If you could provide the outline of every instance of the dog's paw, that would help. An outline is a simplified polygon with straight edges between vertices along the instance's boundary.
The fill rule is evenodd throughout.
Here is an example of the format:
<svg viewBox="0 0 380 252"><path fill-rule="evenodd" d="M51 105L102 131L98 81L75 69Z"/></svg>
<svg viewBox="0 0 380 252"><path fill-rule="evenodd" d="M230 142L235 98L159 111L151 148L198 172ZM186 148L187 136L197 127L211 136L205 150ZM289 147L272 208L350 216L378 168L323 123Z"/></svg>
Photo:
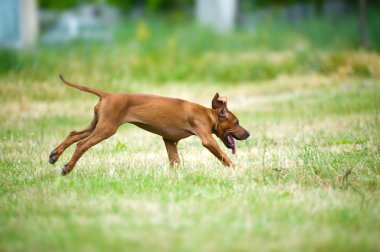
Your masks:
<svg viewBox="0 0 380 252"><path fill-rule="evenodd" d="M55 150L51 152L49 156L49 162L50 164L54 164L58 159L57 152L57 150Z"/></svg>
<svg viewBox="0 0 380 252"><path fill-rule="evenodd" d="M69 172L67 169L67 164L68 166L67 162L62 169L61 171L61 175L64 176L68 174Z"/></svg>

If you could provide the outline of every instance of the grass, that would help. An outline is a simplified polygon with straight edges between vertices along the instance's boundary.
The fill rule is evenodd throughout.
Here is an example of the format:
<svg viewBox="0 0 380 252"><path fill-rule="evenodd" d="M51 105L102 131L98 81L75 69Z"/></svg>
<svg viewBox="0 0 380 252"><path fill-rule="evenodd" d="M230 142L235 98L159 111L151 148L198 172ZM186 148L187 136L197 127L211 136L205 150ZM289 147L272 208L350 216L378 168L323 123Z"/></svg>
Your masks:
<svg viewBox="0 0 380 252"><path fill-rule="evenodd" d="M113 46L96 43L67 44L61 48L40 48L27 52L8 53L8 66L3 61L0 82L1 109L0 114L0 251L100 251L105 250L126 251L250 251L259 249L265 251L380 251L380 187L380 99L379 54L371 51L358 51L348 47L338 50L306 48L304 52L286 48L275 49L271 47L256 49L228 38L232 44L210 52L200 39L179 43L178 55L154 45L167 39L164 35L138 44L131 34L121 35ZM181 141L179 146L183 164L175 170L169 167L162 138L129 125L122 126L116 135L89 150L78 163L74 171L65 178L58 175L62 166L69 158L75 146L69 148L54 167L48 164L48 154L71 130L84 128L91 119L96 97L73 90L59 83L56 76L63 71L68 79L111 91L147 92L186 99L208 106L216 90L229 98L229 107L252 134L248 141L238 142L237 155L232 158L240 166L238 170L224 169L194 136ZM161 23L152 24L148 22L147 26L161 26L162 34L176 34L178 27L170 28ZM259 39L247 31L238 31L237 40L245 37ZM289 40L298 41L303 33L296 33ZM183 27L183 33L201 28ZM126 59L119 55L129 54Z"/></svg>

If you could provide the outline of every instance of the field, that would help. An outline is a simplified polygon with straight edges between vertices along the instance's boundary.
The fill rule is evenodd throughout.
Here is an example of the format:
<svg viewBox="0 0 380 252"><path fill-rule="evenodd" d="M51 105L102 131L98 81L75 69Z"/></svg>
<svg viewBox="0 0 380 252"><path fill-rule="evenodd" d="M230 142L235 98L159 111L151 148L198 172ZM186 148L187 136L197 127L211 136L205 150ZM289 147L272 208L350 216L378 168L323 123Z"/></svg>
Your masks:
<svg viewBox="0 0 380 252"><path fill-rule="evenodd" d="M350 31L329 47L306 33L307 26L294 30L282 27L253 32L241 31L221 37L182 21L174 28L164 21L154 22L133 22L131 32L121 33L122 26L115 31L119 36L113 44L81 41L59 46L41 46L25 52L1 52L0 81L0 251L257 251L380 251L380 55L375 51L355 50ZM228 107L239 117L240 123L252 133L249 139L238 143L235 157L223 147L239 168L235 170L225 168L193 137L180 141L179 148L183 164L179 167L170 169L162 139L131 125L123 125L116 135L91 149L83 156L72 173L65 177L60 176L60 171L76 146L69 147L54 167L48 163L48 154L72 130L82 129L90 122L97 97L67 87L57 79L61 72L69 80L114 92L142 92L181 98L209 106L215 92L228 96ZM319 27L328 34L334 31L328 25ZM270 39L277 36L285 38L280 42ZM186 34L198 34L189 40ZM338 24L346 28L346 22Z"/></svg>

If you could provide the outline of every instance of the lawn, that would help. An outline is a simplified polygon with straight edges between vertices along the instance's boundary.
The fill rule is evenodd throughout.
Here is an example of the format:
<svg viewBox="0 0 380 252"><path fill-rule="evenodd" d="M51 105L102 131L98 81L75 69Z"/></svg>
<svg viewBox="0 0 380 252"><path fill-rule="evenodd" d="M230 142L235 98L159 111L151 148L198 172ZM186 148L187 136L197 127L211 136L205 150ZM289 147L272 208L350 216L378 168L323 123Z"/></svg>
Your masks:
<svg viewBox="0 0 380 252"><path fill-rule="evenodd" d="M40 46L25 52L1 52L0 79L0 251L234 251L380 251L380 56L378 52L357 50L348 42L340 49L320 46L301 30L291 31L282 29L283 34L290 34L283 43L269 42L269 37L279 30L268 30L268 35L239 30L231 35L219 36L185 22L172 27L163 21L154 23L147 20L144 24L149 30L149 38L139 38L138 32L120 33L121 26L115 30L119 36L113 44L81 41L59 46ZM65 86L57 78L61 72L70 80L114 92L142 92L181 98L209 106L215 92L228 96L228 107L238 116L241 124L251 132L249 140L238 142L235 156L218 142L238 166L237 170L225 168L193 137L180 141L179 148L183 165L170 169L162 138L130 125L123 125L114 136L89 150L80 160L72 173L65 177L60 176L61 168L73 152L75 145L68 149L54 166L48 163L49 152L72 130L82 129L90 122L97 97ZM141 29L142 21L132 23L133 31ZM186 40L187 33L199 35ZM216 42L212 48L207 42Z"/></svg>

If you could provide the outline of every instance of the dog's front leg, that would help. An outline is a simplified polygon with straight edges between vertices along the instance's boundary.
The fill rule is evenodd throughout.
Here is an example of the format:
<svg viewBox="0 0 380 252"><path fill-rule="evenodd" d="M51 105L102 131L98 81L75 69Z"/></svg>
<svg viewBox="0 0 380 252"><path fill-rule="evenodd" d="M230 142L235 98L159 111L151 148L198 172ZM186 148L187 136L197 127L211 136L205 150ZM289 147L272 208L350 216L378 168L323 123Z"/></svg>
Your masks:
<svg viewBox="0 0 380 252"><path fill-rule="evenodd" d="M200 136L201 142L202 140L202 145L208 149L211 153L221 161L224 166L231 166L234 168L236 168L236 166L228 156L221 150L216 141L211 134L210 135L202 136Z"/></svg>
<svg viewBox="0 0 380 252"><path fill-rule="evenodd" d="M168 141L170 140L163 139L165 143L166 151L167 149L168 157L170 162L170 166L179 165L180 163L180 159L178 153L177 146L178 142Z"/></svg>

